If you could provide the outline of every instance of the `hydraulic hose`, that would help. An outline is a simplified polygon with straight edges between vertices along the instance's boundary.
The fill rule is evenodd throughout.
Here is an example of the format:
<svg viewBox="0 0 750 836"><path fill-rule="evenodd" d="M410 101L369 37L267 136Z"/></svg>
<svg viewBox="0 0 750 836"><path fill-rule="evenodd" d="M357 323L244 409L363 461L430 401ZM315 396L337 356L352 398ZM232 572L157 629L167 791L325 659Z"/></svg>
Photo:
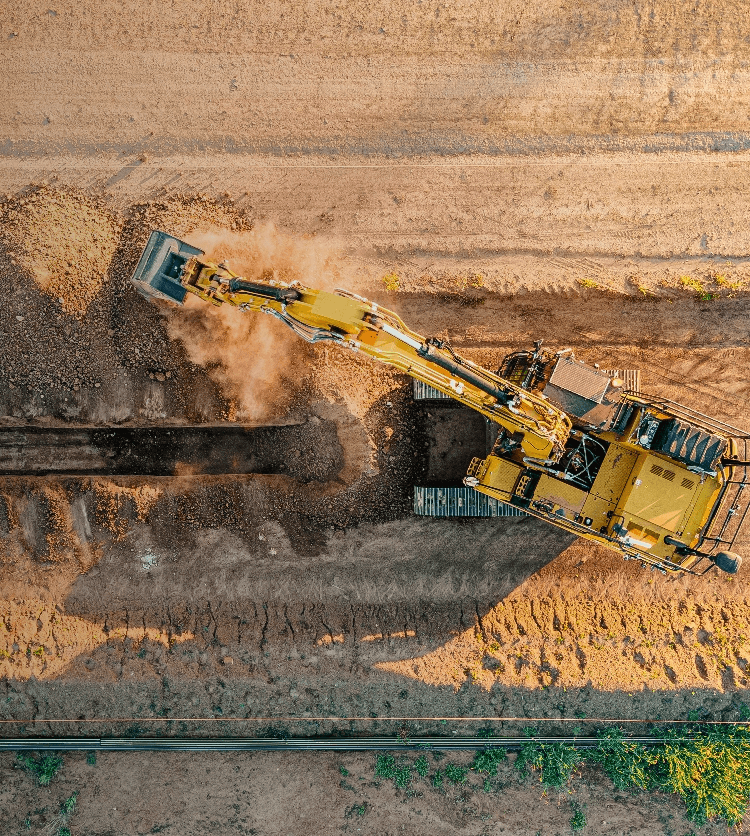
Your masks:
<svg viewBox="0 0 750 836"><path fill-rule="evenodd" d="M419 355L449 372L456 377L472 385L496 399L499 404L506 405L514 398L502 389L492 384L479 375L458 362L447 358L436 349L432 344L426 343L416 350Z"/></svg>

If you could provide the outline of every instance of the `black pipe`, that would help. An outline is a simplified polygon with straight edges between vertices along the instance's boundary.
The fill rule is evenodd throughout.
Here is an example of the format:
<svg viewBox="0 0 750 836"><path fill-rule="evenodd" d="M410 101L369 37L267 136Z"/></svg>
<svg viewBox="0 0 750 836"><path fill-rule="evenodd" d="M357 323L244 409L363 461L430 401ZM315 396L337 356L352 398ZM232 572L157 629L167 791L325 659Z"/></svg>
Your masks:
<svg viewBox="0 0 750 836"><path fill-rule="evenodd" d="M308 739L302 738L107 738L28 738L0 739L0 751L258 751L386 751L429 748L442 751L463 750L481 750L489 746L515 751L530 741L545 744L562 743L585 749L596 747L601 741L595 737L558 737L534 736L533 738L523 737L488 738L484 737L426 737L412 738L388 737ZM657 745L664 742L665 737L635 736L625 740L645 745Z"/></svg>

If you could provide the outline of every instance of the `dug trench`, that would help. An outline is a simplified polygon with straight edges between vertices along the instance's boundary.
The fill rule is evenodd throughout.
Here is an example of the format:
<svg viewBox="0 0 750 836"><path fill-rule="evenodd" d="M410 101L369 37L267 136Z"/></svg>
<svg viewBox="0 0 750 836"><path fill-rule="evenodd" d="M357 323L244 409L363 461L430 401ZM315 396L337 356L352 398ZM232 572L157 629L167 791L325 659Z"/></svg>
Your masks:
<svg viewBox="0 0 750 836"><path fill-rule="evenodd" d="M128 475L151 476L246 474L287 474L303 483L330 480L339 473L343 465L342 451L334 423L310 416L314 419L301 424L273 427L211 426L204 425L161 427L76 427L42 426L0 427L0 476Z"/></svg>
<svg viewBox="0 0 750 836"><path fill-rule="evenodd" d="M424 466L425 440L407 379L353 355L291 343L274 343L273 365L295 373L280 386L263 388L267 413L310 432L304 454L281 461L289 472L197 474L145 475L5 476L0 484L1 581L0 714L8 733L318 733L348 730L394 733L406 723L410 733L446 730L440 721L389 718L464 717L449 729L471 731L491 718L521 717L494 726L515 731L542 716L549 731L612 719L735 719L747 698L750 625L742 575L662 578L534 520L435 520L411 516L411 488ZM200 222L240 223L228 210L206 202L175 202L138 208L109 243L113 261L82 308L37 286L32 263L9 248L0 264L7 302L0 315L10 338L0 349L3 425L44 434L97 426L100 433L162 433L241 419L243 407L217 349L202 366L191 360L183 342L170 336L170 316L136 295L126 282L149 228L164 225L181 235ZM421 332L450 338L468 357L495 368L503 354L540 336L605 367L642 368L645 387L741 425L747 410L747 344L741 328L748 302L743 294L703 303L681 292L649 299L588 290L575 294L435 294L387 294L381 289L373 294ZM244 350L248 375L263 357L250 332ZM642 340L645 325L659 338ZM199 326L194 310L180 313Z"/></svg>

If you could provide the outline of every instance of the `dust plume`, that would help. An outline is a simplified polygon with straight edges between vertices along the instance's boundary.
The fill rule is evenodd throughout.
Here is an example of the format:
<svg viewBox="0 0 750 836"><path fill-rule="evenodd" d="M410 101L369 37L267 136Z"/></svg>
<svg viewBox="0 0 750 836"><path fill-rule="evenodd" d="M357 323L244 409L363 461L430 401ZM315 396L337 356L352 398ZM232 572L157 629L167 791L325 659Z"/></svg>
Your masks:
<svg viewBox="0 0 750 836"><path fill-rule="evenodd" d="M274 279L286 282L298 281L304 285L325 290L341 287L356 291L362 281L342 251L342 242L321 236L292 236L278 230L273 222L263 222L249 231L235 232L214 225L195 231L185 237L187 242L203 250L209 260L216 262L225 261L233 271L251 280Z"/></svg>
<svg viewBox="0 0 750 836"><path fill-rule="evenodd" d="M170 336L183 342L192 362L205 367L232 401L231 420L253 422L279 417L284 414L302 376L301 369L309 362L302 356L305 344L274 318L258 313L243 313L229 306L213 307L188 293L185 307L171 312L167 322ZM234 272L251 280L274 279L330 290L342 285L353 290L356 280L352 266L346 263L336 242L318 237L295 237L282 233L271 223L264 223L249 231L235 232L218 227L208 227L185 236L187 241L205 251L207 259L216 262L226 261Z"/></svg>

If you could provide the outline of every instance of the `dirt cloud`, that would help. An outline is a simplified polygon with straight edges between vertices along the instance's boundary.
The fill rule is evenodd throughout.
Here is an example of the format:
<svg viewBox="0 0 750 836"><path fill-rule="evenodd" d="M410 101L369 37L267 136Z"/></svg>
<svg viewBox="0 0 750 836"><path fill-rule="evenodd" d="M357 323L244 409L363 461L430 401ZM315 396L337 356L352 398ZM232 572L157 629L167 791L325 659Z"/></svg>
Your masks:
<svg viewBox="0 0 750 836"><path fill-rule="evenodd" d="M205 367L233 402L230 418L237 421L254 422L280 417L285 412L292 394L300 378L299 365L306 362L302 356L304 344L281 323L268 316L241 312L228 306L215 307L189 296L184 308L169 312L168 324L170 336L183 342L192 361ZM317 237L295 237L281 232L271 223L263 223L249 231L237 232L218 227L199 229L187 236L188 242L204 250L208 259L217 262L226 261L234 272L252 280L275 279L287 282L297 281L305 285L328 290L342 285L353 290L357 284L357 277L341 252L341 246L335 240Z"/></svg>

